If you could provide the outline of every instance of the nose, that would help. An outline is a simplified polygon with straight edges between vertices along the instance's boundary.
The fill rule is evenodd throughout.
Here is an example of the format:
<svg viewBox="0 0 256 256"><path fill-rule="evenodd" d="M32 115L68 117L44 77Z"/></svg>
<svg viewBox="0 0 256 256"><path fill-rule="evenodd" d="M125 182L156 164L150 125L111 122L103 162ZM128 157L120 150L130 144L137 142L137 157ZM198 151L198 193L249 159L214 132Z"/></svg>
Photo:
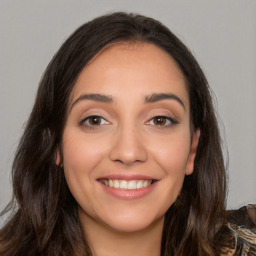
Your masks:
<svg viewBox="0 0 256 256"><path fill-rule="evenodd" d="M146 161L148 156L147 151L145 146L145 142L143 138L135 128L136 127L127 127L125 128L120 128L115 135L115 137L111 148L110 155L110 159L113 161L120 162L126 165L131 165L137 162L144 162Z"/></svg>

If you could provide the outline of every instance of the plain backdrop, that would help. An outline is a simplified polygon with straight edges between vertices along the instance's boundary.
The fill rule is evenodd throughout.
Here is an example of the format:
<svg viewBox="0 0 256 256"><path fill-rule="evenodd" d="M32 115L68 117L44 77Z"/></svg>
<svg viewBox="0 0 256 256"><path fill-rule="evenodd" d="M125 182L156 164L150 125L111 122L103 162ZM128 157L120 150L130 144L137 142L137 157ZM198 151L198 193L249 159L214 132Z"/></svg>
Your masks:
<svg viewBox="0 0 256 256"><path fill-rule="evenodd" d="M65 39L80 25L97 16L115 11L122 11L139 13L158 19L170 28L191 50L201 65L216 96L215 104L219 117L225 155L229 152L229 158L228 173L229 179L228 208L237 208L248 203L256 203L256 68L256 0L161 0L126 0L68 0L0 0L0 118L1 122L0 131L0 211L11 198L11 167L13 156L26 121L31 110L40 78L48 63Z"/></svg>

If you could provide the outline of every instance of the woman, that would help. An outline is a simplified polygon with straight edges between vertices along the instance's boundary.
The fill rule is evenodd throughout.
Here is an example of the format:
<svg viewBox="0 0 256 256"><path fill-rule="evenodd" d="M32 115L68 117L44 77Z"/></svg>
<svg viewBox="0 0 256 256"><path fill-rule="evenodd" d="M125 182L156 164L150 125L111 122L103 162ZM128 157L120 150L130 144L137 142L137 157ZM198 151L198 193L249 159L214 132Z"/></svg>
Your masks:
<svg viewBox="0 0 256 256"><path fill-rule="evenodd" d="M13 215L0 232L0 255L7 255L146 255L226 255L229 248L236 250L238 246L232 248L231 240L235 237L239 244L246 245L248 254L256 251L252 243L245 243L229 222L225 213L226 178L218 128L210 93L205 77L196 61L187 48L165 27L155 20L143 16L121 13L116 13L94 19L80 27L65 42L49 64L40 84L35 104L19 146L13 165L13 183L14 195L13 204L17 202ZM248 223L253 226L252 222L248 217Z"/></svg>

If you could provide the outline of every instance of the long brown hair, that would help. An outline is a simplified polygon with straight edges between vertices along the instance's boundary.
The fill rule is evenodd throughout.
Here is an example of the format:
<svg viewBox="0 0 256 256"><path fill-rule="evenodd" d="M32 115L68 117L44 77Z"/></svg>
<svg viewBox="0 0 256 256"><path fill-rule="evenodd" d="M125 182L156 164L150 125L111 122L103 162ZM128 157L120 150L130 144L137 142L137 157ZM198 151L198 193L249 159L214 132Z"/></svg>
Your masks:
<svg viewBox="0 0 256 256"><path fill-rule="evenodd" d="M55 164L55 156L57 148L61 143L62 135L67 115L67 105L71 91L81 71L94 56L105 47L113 43L126 41L131 42L136 41L152 43L166 51L177 63L184 75L190 99L191 121L195 129L200 128L201 132L193 175L186 176L181 193L177 200L166 213L162 242L161 256L176 255L215 255L218 248L216 240L217 227L221 224L221 214L225 207L226 185L225 171L219 132L210 91L205 77L196 60L187 48L177 37L158 21L144 16L124 13L114 13L109 15L99 17L81 26L66 40L49 64L41 80L34 106L15 156L12 173L14 194L12 202L3 213L13 208L13 213L0 232L0 254L7 256L30 255L75 255L79 256L91 255L90 248L82 231L77 212L77 204L67 186L62 169Z"/></svg>

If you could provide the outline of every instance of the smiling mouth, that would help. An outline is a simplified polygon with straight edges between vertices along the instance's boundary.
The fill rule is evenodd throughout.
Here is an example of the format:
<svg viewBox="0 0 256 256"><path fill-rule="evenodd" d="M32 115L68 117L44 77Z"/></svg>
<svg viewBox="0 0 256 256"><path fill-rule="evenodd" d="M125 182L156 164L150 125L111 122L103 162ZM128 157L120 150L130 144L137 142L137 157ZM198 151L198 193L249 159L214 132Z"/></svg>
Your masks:
<svg viewBox="0 0 256 256"><path fill-rule="evenodd" d="M128 180L109 179L100 179L99 181L103 184L109 187L119 189L129 190L133 190L145 188L150 186L158 180L132 180L126 181Z"/></svg>

